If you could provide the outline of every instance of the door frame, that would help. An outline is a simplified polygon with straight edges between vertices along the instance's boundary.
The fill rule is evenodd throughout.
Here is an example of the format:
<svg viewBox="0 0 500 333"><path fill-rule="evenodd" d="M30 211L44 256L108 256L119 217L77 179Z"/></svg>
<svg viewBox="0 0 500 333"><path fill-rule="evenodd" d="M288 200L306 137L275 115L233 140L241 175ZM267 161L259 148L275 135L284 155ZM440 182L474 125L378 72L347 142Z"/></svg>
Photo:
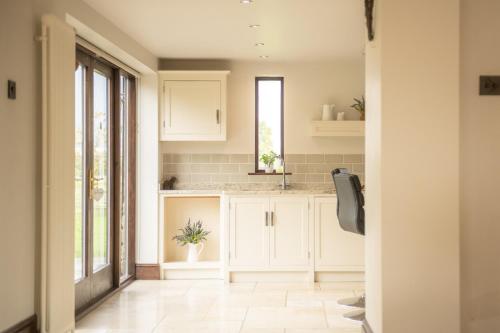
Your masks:
<svg viewBox="0 0 500 333"><path fill-rule="evenodd" d="M135 279L135 237L136 215L136 149L137 83L137 78L128 72L103 58L99 57L91 51L77 43L76 48L76 57L75 61L84 64L89 69L85 72L86 92L93 88L92 79L94 68L99 67L107 68L110 73L110 83L109 150L109 195L110 199L109 216L110 220L109 235L109 256L112 278L112 285L110 289L95 298L90 297L86 304L75 310L76 320L81 318L108 297ZM120 134L117 130L120 119L120 74L127 76L129 84L128 119L127 125L128 135L128 171L127 178L128 202L127 206L128 212L128 269L129 275L125 280L120 280L120 229L118 197L116 194L119 190L120 164L116 147ZM81 283L90 283L88 276L94 273L91 264L91 229L93 224L87 216L91 210L87 206L83 223L85 223L85 243L84 248L85 254L84 263L86 271L84 277L80 280L75 282L75 286ZM90 149L85 150L85 177L84 194L87 201L89 193L88 174L90 168ZM93 104L93 93L86 93L85 100L85 120L87 124L92 121L90 112ZM90 147L92 132L89 125L85 127L85 147Z"/></svg>

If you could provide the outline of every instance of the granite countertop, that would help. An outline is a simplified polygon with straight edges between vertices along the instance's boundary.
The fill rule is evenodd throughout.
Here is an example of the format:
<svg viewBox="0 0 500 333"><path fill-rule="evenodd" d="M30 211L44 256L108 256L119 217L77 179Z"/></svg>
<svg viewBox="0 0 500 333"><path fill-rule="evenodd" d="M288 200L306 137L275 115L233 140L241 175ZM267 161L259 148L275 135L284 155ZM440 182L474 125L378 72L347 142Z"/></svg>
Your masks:
<svg viewBox="0 0 500 333"><path fill-rule="evenodd" d="M179 186L174 190L159 190L160 194L198 195L268 195L295 194L312 195L335 194L334 186L322 184L317 185L293 184L286 190L282 190L279 185L271 184L259 184L243 183L241 184L225 184L217 185L197 184L199 185L191 184L185 187Z"/></svg>

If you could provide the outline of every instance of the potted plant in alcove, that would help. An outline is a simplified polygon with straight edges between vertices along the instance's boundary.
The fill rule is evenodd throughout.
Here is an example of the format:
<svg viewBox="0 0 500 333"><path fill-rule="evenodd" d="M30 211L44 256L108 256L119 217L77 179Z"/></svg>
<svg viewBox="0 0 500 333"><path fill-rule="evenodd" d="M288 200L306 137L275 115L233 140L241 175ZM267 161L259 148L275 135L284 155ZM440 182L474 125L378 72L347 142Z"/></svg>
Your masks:
<svg viewBox="0 0 500 333"><path fill-rule="evenodd" d="M172 240L175 240L179 245L183 246L188 245L188 249L187 262L197 262L200 255L204 248L204 244L203 242L207 240L207 235L211 232L204 230L201 220L191 225L190 218L187 224L183 229L178 229L182 233L173 237ZM200 250L197 246L201 246Z"/></svg>
<svg viewBox="0 0 500 333"><path fill-rule="evenodd" d="M274 169L274 163L276 159L279 156L274 152L272 151L267 154L262 154L260 158L260 161L262 161L266 167L265 170L266 173L273 173Z"/></svg>
<svg viewBox="0 0 500 333"><path fill-rule="evenodd" d="M355 103L351 105L351 107L360 113L360 120L363 121L365 120L365 99L363 95L361 98L361 99L354 98Z"/></svg>

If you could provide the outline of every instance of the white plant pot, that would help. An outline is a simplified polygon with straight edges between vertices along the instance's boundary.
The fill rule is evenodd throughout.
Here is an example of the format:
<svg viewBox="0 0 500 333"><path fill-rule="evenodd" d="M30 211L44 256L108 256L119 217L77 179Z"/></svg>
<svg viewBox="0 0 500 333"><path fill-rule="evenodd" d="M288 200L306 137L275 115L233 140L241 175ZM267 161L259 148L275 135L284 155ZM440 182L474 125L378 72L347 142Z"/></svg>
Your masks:
<svg viewBox="0 0 500 333"><path fill-rule="evenodd" d="M197 262L199 258L199 256L203 250L204 248L204 244L202 243L195 244L189 243L188 246L188 251L187 262L193 263L191 262ZM198 246L201 246L199 250L198 247Z"/></svg>
<svg viewBox="0 0 500 333"><path fill-rule="evenodd" d="M267 173L273 173L274 169L273 166L266 166L265 171Z"/></svg>

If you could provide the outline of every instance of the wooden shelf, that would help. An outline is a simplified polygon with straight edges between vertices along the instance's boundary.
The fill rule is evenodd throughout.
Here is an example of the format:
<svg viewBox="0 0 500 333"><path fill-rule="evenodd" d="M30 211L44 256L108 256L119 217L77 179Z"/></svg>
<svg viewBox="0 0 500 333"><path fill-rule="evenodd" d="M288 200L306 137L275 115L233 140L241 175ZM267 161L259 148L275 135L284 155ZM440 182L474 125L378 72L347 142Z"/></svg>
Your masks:
<svg viewBox="0 0 500 333"><path fill-rule="evenodd" d="M347 121L312 121L311 126L311 136L322 137L364 137L365 133L365 121Z"/></svg>
<svg viewBox="0 0 500 333"><path fill-rule="evenodd" d="M221 261L204 261L192 262L194 263L179 261L174 262L167 262L160 265L162 269L173 270L193 270L214 269L218 269L222 267Z"/></svg>

